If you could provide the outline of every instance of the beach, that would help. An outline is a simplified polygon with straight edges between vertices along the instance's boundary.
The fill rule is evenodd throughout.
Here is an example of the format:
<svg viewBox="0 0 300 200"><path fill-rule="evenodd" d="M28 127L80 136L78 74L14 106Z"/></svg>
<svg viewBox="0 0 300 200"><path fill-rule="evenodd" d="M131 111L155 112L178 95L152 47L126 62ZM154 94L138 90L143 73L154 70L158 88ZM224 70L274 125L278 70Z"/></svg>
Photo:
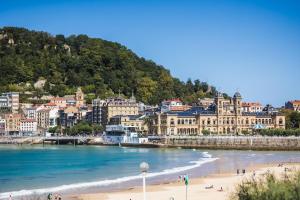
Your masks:
<svg viewBox="0 0 300 200"><path fill-rule="evenodd" d="M247 169L245 175L241 174L237 175L235 168L231 173L214 174L206 177L202 177L191 179L188 188L188 194L187 196L189 200L224 200L229 199L236 186L244 180L254 178L258 179L267 173L272 173L279 177L285 173L285 168L288 168L292 172L300 169L300 163L284 163L283 166L278 166L278 164L265 164L257 165ZM166 182L159 184L151 185L147 186L147 200L168 200L174 198L174 200L181 199L185 199L186 191L186 187L184 182L176 181L174 182ZM138 200L143 199L142 187L133 187L135 188L130 188L119 191L104 193L106 192L66 196L67 199L88 200L116 200L125 199ZM213 185L213 188L209 189L205 188L211 186ZM219 191L222 186L223 191Z"/></svg>

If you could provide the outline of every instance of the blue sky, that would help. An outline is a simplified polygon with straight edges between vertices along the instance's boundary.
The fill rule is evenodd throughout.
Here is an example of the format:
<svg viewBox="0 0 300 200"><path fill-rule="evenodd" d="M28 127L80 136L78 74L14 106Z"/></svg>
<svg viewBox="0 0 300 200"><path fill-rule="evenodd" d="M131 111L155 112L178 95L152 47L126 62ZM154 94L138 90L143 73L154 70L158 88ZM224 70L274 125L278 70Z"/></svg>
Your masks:
<svg viewBox="0 0 300 200"><path fill-rule="evenodd" d="M112 0L92 1L40 0L14 1L0 0L0 26L19 26L31 29L47 31L53 34L86 34L90 36L118 42L125 45L139 55L152 60L170 70L173 75L185 81L189 78L205 81L214 85L219 89L231 95L238 89L246 101L259 101L264 104L269 103L278 106L283 105L286 100L300 99L300 1L254 0L210 0L186 1L168 0L162 1Z"/></svg>

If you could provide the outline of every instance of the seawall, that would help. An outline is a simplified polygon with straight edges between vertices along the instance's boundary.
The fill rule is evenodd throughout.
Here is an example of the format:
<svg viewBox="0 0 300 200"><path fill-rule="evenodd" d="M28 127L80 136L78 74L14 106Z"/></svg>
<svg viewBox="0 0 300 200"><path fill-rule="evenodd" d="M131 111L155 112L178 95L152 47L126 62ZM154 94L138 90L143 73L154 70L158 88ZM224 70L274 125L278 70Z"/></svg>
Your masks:
<svg viewBox="0 0 300 200"><path fill-rule="evenodd" d="M251 137L245 136L198 136L194 137L190 136L188 137L168 137L162 138L158 140L152 140L158 143L163 144L162 146L167 147L195 148L212 149L229 149L252 150L300 150L300 137L274 137L252 136Z"/></svg>

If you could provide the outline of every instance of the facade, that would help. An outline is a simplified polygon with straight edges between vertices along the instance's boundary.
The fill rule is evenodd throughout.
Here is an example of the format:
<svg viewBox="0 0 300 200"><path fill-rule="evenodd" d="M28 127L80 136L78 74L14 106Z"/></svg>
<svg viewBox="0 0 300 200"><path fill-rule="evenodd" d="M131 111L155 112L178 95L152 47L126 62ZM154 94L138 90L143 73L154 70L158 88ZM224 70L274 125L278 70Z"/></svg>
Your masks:
<svg viewBox="0 0 300 200"><path fill-rule="evenodd" d="M125 99L121 97L116 97L118 98L110 98L105 100L95 99L93 101L93 122L103 124L101 125L106 126L112 117L120 115L138 115L139 113L139 106L134 97L132 97L129 99Z"/></svg>
<svg viewBox="0 0 300 200"><path fill-rule="evenodd" d="M8 98L8 104L10 107L12 112L14 113L18 113L19 109L19 93L17 92L9 92L7 93L2 93L2 97L3 96Z"/></svg>
<svg viewBox="0 0 300 200"><path fill-rule="evenodd" d="M49 117L50 109L44 108L37 110L37 125L40 130L41 133L45 132L49 127Z"/></svg>
<svg viewBox="0 0 300 200"><path fill-rule="evenodd" d="M0 96L0 113L10 113L12 111L11 108L9 101L9 98L6 96Z"/></svg>
<svg viewBox="0 0 300 200"><path fill-rule="evenodd" d="M5 134L6 120L1 117L0 118L0 136L2 135L6 135Z"/></svg>
<svg viewBox="0 0 300 200"><path fill-rule="evenodd" d="M243 102L242 105L242 112L250 112L252 113L257 112L261 112L263 111L263 107L260 103L256 102Z"/></svg>
<svg viewBox="0 0 300 200"><path fill-rule="evenodd" d="M168 99L170 100L166 100L162 102L161 108L161 112L167 112L174 111L172 112L180 111L178 112L187 110L191 108L191 106L187 105L183 105L183 102L179 99Z"/></svg>
<svg viewBox="0 0 300 200"><path fill-rule="evenodd" d="M68 128L73 126L79 122L80 116L78 108L74 106L70 106L63 110L64 109L59 110L59 115L60 125L64 128Z"/></svg>
<svg viewBox="0 0 300 200"><path fill-rule="evenodd" d="M21 115L19 114L13 113L9 113L11 114L5 114L5 123L6 121L5 128L5 132L9 135L15 135L19 134L20 129L20 125Z"/></svg>
<svg viewBox="0 0 300 200"><path fill-rule="evenodd" d="M120 116L115 116L111 118L109 124L112 125L120 125L130 127L135 127L136 131L139 133L145 134L148 133L148 125L144 120L146 116L144 115L118 115Z"/></svg>
<svg viewBox="0 0 300 200"><path fill-rule="evenodd" d="M258 124L260 128L278 128L285 129L285 117L282 115L277 113L259 112L242 112L242 96L237 92L232 99L225 99L220 92L215 98L214 104L205 109L202 107L195 107L183 112L178 112L158 113L154 116L150 130L150 134L155 135L197 135L202 134L205 130L212 133L223 134L235 134L247 132L253 132L256 128Z"/></svg>
<svg viewBox="0 0 300 200"><path fill-rule="evenodd" d="M24 113L26 118L28 119L32 119L36 120L37 118L37 108L33 107L29 108L25 108Z"/></svg>
<svg viewBox="0 0 300 200"><path fill-rule="evenodd" d="M293 101L289 101L285 103L285 108L291 110L300 112L300 100L295 100Z"/></svg>
<svg viewBox="0 0 300 200"><path fill-rule="evenodd" d="M33 135L37 133L37 121L34 119L21 119L20 124L20 134L25 135Z"/></svg>
<svg viewBox="0 0 300 200"><path fill-rule="evenodd" d="M92 122L98 124L102 124L102 116L103 110L102 111L103 106L107 103L106 102L105 100L97 99L93 99L92 104Z"/></svg>

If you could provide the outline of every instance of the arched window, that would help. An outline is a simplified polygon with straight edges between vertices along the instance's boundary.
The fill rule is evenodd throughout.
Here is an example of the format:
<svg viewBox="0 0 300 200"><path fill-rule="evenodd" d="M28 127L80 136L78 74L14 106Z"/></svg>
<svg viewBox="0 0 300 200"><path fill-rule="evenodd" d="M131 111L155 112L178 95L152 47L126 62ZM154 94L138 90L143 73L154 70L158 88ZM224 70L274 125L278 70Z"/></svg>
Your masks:
<svg viewBox="0 0 300 200"><path fill-rule="evenodd" d="M178 124L180 124L180 120L178 118L177 123Z"/></svg>
<svg viewBox="0 0 300 200"><path fill-rule="evenodd" d="M190 124L192 124L192 120L190 118L189 123Z"/></svg>
<svg viewBox="0 0 300 200"><path fill-rule="evenodd" d="M184 124L184 119L182 119L181 122L181 124Z"/></svg>
<svg viewBox="0 0 300 200"><path fill-rule="evenodd" d="M281 117L279 120L279 124L282 125L283 123L283 119Z"/></svg>

